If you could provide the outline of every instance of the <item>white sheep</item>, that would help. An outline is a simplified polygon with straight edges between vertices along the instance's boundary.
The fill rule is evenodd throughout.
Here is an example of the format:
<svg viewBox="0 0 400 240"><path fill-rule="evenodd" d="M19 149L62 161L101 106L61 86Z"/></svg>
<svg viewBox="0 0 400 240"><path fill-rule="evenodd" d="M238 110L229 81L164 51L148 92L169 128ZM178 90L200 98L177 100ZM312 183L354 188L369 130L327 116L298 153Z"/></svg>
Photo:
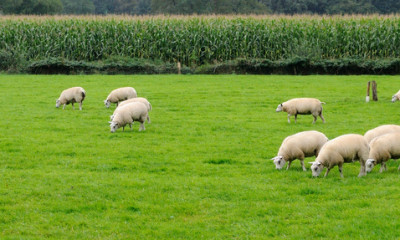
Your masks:
<svg viewBox="0 0 400 240"><path fill-rule="evenodd" d="M132 130L132 124L135 120L136 121L140 122L140 126L139 131L145 130L144 123L147 118L148 113L147 106L141 102L133 102L117 108L113 118L109 123L110 123L110 128L112 133L114 133L118 128L123 127L123 131L126 125L129 124L129 125Z"/></svg>
<svg viewBox="0 0 400 240"><path fill-rule="evenodd" d="M395 133L390 133L382 135L373 139L370 143L370 150L368 159L366 162L366 171L371 172L374 166L378 164L381 164L380 172L387 170L386 163L389 159L400 159L400 132L393 132ZM400 171L400 166L399 169Z"/></svg>
<svg viewBox="0 0 400 240"><path fill-rule="evenodd" d="M322 133L317 131L311 130L313 131L305 131L286 137L283 141L279 149L277 157L272 158L277 169L282 169L286 162L288 162L287 170L289 169L292 161L296 159L300 160L303 171L307 171L304 165L304 158L306 157L317 156L321 148L329 139Z"/></svg>
<svg viewBox="0 0 400 240"><path fill-rule="evenodd" d="M314 162L309 162L313 165L311 167L313 177L318 177L322 171L325 166L327 170L324 177L326 177L331 169L335 166L338 166L341 177L343 177L342 168L343 163L348 163L359 159L361 167L360 170L359 177L366 175L365 164L368 157L369 152L369 148L368 144L363 136L358 134L347 134L338 137L327 142L321 149L318 156Z"/></svg>
<svg viewBox="0 0 400 240"><path fill-rule="evenodd" d="M120 107L132 102L141 102L145 104L148 110L148 112L152 110L152 107L150 103L146 98L140 97L135 97L137 98L133 98L120 102L118 106L119 107ZM150 119L148 114L147 121L149 123L150 123ZM115 114L111 115L111 121L112 119L114 115Z"/></svg>
<svg viewBox="0 0 400 240"><path fill-rule="evenodd" d="M390 101L394 102L398 100L400 100L400 89L397 93L392 96L392 100Z"/></svg>
<svg viewBox="0 0 400 240"><path fill-rule="evenodd" d="M364 137L369 144L375 137L376 137L389 133L396 132L400 132L400 126L398 125L392 124L388 124L386 125L382 125L368 131L364 134Z"/></svg>
<svg viewBox="0 0 400 240"><path fill-rule="evenodd" d="M111 103L116 103L118 107L119 102L123 101L128 99L137 97L137 94L135 89L131 87L122 87L124 88L119 88L112 91L104 101L105 106L108 108L109 108Z"/></svg>
<svg viewBox="0 0 400 240"><path fill-rule="evenodd" d="M80 105L79 109L82 110L82 103L86 96L86 94L85 90L81 87L73 87L62 91L62 92L60 96L56 101L56 108L59 108L61 104L62 105L64 110L66 108L64 107L70 103L72 104L72 108L74 109L74 103L76 102L80 104Z"/></svg>
<svg viewBox="0 0 400 240"><path fill-rule="evenodd" d="M298 114L303 115L309 115L309 114L313 115L314 119L313 124L316 122L318 115L322 119L323 123L325 123L325 119L322 115L322 104L326 104L325 103L320 101L320 100L313 98L295 98L290 100L289 100L278 105L276 112L280 112L283 111L288 113L288 121L290 124L290 116L294 115L295 117L295 124L297 121L297 116Z"/></svg>

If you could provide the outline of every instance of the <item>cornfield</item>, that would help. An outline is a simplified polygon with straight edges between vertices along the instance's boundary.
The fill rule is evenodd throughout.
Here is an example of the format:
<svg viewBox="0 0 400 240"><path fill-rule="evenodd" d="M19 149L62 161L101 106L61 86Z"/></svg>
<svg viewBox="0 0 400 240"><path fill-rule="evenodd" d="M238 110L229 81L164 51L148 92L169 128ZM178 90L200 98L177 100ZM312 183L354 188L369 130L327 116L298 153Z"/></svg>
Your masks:
<svg viewBox="0 0 400 240"><path fill-rule="evenodd" d="M304 56L313 59L330 59L353 58L371 59L396 58L400 56L400 16L362 16L330 17L296 16L292 17L278 16L247 17L243 16L233 17L224 16L168 17L81 17L67 17L0 17L0 50L11 51L21 54L29 61L57 57L80 61L93 61L104 60L112 56L161 60L167 62L175 62L179 61L188 66L225 61L239 58L279 60L291 58L295 56Z"/></svg>

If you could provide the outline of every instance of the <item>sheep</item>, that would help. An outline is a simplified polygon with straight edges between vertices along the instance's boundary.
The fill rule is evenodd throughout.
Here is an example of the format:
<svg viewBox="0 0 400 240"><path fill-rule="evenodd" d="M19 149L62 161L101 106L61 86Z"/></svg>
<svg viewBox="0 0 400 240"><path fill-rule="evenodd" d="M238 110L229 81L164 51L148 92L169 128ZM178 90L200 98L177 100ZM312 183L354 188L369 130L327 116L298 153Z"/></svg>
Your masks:
<svg viewBox="0 0 400 240"><path fill-rule="evenodd" d="M150 103L146 98L140 97L137 97L133 98L123 101L119 103L118 107L120 107L132 102L141 102L145 104L148 110L148 112L152 110L152 107ZM147 120L147 122L150 123L150 119L148 115ZM113 116L114 115L111 115L111 121Z"/></svg>
<svg viewBox="0 0 400 240"><path fill-rule="evenodd" d="M318 156L319 151L324 144L329 140L323 133L317 131L311 130L313 131L305 131L286 137L279 148L278 155L272 159L276 165L276 169L282 169L286 162L288 161L287 171L289 169L292 161L296 159L300 160L303 171L307 171L304 165L304 157Z"/></svg>
<svg viewBox="0 0 400 240"><path fill-rule="evenodd" d="M384 134L395 132L400 132L400 125L388 124L386 125L382 125L368 131L364 134L364 137L369 144L375 137L376 137L380 136Z"/></svg>
<svg viewBox="0 0 400 240"><path fill-rule="evenodd" d="M316 121L318 116L322 119L323 123L325 123L325 119L322 115L322 104L326 104L326 103L314 98L296 98L289 100L278 105L276 112L280 112L283 111L288 113L288 123L290 123L290 116L294 115L295 117L295 124L297 121L297 114L304 115L312 114L314 118L313 125Z"/></svg>
<svg viewBox="0 0 400 240"><path fill-rule="evenodd" d="M400 89L397 93L392 96L392 100L390 100L394 103L396 100L400 100Z"/></svg>
<svg viewBox="0 0 400 240"><path fill-rule="evenodd" d="M135 89L131 87L122 87L124 88L119 88L112 91L104 101L105 106L108 108L109 108L111 103L116 103L117 107L119 103L120 102L128 99L137 97L137 94Z"/></svg>
<svg viewBox="0 0 400 240"><path fill-rule="evenodd" d="M140 122L140 126L139 131L145 130L144 123L147 118L148 113L147 106L141 102L133 102L120 107L118 107L112 120L112 121L109 122L110 124L111 133L114 133L118 128L123 127L123 132L124 130L125 125L129 124L129 125L132 130L132 124L135 120L136 121Z"/></svg>
<svg viewBox="0 0 400 240"><path fill-rule="evenodd" d="M343 163L347 163L359 160L361 165L360 172L358 176L359 177L366 175L365 164L368 157L369 151L369 147L367 142L363 136L358 134L346 134L333 139L327 142L321 149L318 156L314 162L309 162L312 164L311 168L313 177L318 177L322 171L325 166L327 170L324 177L326 177L332 168L337 165L341 176L343 179L342 167Z"/></svg>
<svg viewBox="0 0 400 240"><path fill-rule="evenodd" d="M381 164L380 172L387 170L386 163L389 159L400 159L400 144L399 146L400 138L400 132L394 132L379 136L373 139L370 143L370 149L369 156L366 162L366 170L368 173L372 171L373 167L378 164ZM400 166L399 169L400 171Z"/></svg>
<svg viewBox="0 0 400 240"><path fill-rule="evenodd" d="M86 96L86 94L85 90L81 87L73 87L62 91L62 92L60 96L56 101L56 108L59 108L61 104L62 105L64 110L66 108L64 107L70 103L71 103L73 110L74 108L74 103L76 102L80 104L79 109L80 110L82 110L82 103Z"/></svg>

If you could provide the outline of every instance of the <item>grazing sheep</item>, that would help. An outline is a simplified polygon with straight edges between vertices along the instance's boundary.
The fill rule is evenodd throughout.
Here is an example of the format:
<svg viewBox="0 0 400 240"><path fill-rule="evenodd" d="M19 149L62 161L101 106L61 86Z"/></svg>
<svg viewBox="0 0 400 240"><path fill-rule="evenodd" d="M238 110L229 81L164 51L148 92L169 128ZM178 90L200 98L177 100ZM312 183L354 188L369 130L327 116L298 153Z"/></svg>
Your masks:
<svg viewBox="0 0 400 240"><path fill-rule="evenodd" d="M398 100L400 100L400 89L397 93L392 96L392 100L390 101L394 102Z"/></svg>
<svg viewBox="0 0 400 240"><path fill-rule="evenodd" d="M73 110L74 108L74 103L76 102L80 104L80 105L79 109L82 110L82 103L85 98L86 94L85 90L81 87L73 87L62 91L62 92L59 98L59 99L56 100L56 108L59 108L61 104L65 110L65 106L71 103Z"/></svg>
<svg viewBox="0 0 400 240"><path fill-rule="evenodd" d="M321 149L318 156L314 162L309 162L312 164L311 168L313 177L318 177L325 166L327 170L324 177L326 177L331 169L335 166L338 166L341 177L343 177L342 168L343 163L348 163L359 159L361 167L360 170L359 177L366 175L365 167L365 163L368 157L369 152L369 148L368 144L363 136L358 134L347 134L338 137L327 142Z"/></svg>
<svg viewBox="0 0 400 240"><path fill-rule="evenodd" d="M311 130L313 131L305 131L286 137L279 148L278 155L272 159L276 165L276 169L282 169L286 162L288 161L287 171L289 169L292 161L296 159L300 160L303 171L307 171L304 165L304 157L318 156L318 153L321 148L329 139L322 133L317 131Z"/></svg>
<svg viewBox="0 0 400 240"><path fill-rule="evenodd" d="M123 101L128 99L137 97L137 94L135 89L131 87L122 87L124 88L119 88L112 91L108 96L106 100L104 100L104 103L107 108L109 108L111 103L116 103L118 107L119 102Z"/></svg>
<svg viewBox="0 0 400 240"><path fill-rule="evenodd" d="M140 126L139 131L145 130L144 123L147 118L148 113L147 108L147 106L141 102L133 102L117 108L113 118L109 123L110 123L110 128L112 133L114 133L118 128L123 127L123 131L125 126L125 125L130 124L129 125L132 130L132 124L135 120L136 121L140 122Z"/></svg>
<svg viewBox="0 0 400 240"><path fill-rule="evenodd" d="M295 98L290 100L289 100L278 105L276 112L280 112L283 111L288 113L288 121L290 124L290 116L294 115L295 117L295 124L297 121L297 116L298 114L302 115L306 115L311 114L314 118L313 125L316 121L318 116L322 119L323 123L325 123L325 119L322 115L322 104L326 104L325 103L320 101L320 100L313 98Z"/></svg>
<svg viewBox="0 0 400 240"><path fill-rule="evenodd" d="M389 159L400 159L400 132L393 132L395 133L390 133L382 135L373 139L370 143L370 150L368 159L366 162L366 170L368 173L371 172L373 167L378 164L381 164L380 172L387 170L386 163ZM400 171L400 166L399 169Z"/></svg>
<svg viewBox="0 0 400 240"><path fill-rule="evenodd" d="M119 107L120 107L126 104L133 102L141 102L145 104L148 110L148 112L152 110L152 107L150 103L146 98L140 97L135 97L137 98L133 98L120 102L118 106ZM147 122L150 123L150 119L148 115L147 120ZM113 117L113 116L114 115L110 116Z"/></svg>
<svg viewBox="0 0 400 240"><path fill-rule="evenodd" d="M400 132L400 127L399 125L389 124L387 125L382 125L368 131L364 134L364 137L369 144L375 137L376 137L380 136L384 134L395 132Z"/></svg>

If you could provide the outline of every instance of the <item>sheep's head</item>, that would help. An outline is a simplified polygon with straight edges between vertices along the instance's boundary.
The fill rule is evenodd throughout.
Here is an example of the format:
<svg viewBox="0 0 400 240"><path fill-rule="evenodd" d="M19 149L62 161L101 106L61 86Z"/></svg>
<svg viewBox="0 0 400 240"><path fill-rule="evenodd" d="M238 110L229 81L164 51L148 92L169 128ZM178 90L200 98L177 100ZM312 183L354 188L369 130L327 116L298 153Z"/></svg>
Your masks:
<svg viewBox="0 0 400 240"><path fill-rule="evenodd" d="M376 164L376 160L374 159L367 159L365 166L366 164L366 172L369 173L371 172L373 168Z"/></svg>
<svg viewBox="0 0 400 240"><path fill-rule="evenodd" d="M392 100L390 101L394 102L399 99L396 97L398 96L394 95L392 96Z"/></svg>
<svg viewBox="0 0 400 240"><path fill-rule="evenodd" d="M110 121L112 121L115 116L115 114L111 115L110 116Z"/></svg>
<svg viewBox="0 0 400 240"><path fill-rule="evenodd" d="M114 133L118 128L118 123L116 122L111 121L109 122L110 124L110 129L111 133Z"/></svg>
<svg viewBox="0 0 400 240"><path fill-rule="evenodd" d="M56 108L59 108L61 104L61 103L60 99L57 99L56 102Z"/></svg>
<svg viewBox="0 0 400 240"><path fill-rule="evenodd" d="M109 100L104 100L104 103L107 108L109 108L111 103Z"/></svg>
<svg viewBox="0 0 400 240"><path fill-rule="evenodd" d="M276 110L276 112L281 112L283 108L283 105L281 104L279 104Z"/></svg>
<svg viewBox="0 0 400 240"><path fill-rule="evenodd" d="M281 169L283 168L286 162L283 158L283 156L277 156L271 159L272 161L273 159L275 166L276 164L276 169L280 170Z"/></svg>
<svg viewBox="0 0 400 240"><path fill-rule="evenodd" d="M311 167L312 172L312 176L314 177L318 177L321 173L323 169L324 166L319 162L317 161L313 162L308 162L313 165Z"/></svg>

